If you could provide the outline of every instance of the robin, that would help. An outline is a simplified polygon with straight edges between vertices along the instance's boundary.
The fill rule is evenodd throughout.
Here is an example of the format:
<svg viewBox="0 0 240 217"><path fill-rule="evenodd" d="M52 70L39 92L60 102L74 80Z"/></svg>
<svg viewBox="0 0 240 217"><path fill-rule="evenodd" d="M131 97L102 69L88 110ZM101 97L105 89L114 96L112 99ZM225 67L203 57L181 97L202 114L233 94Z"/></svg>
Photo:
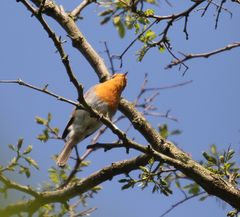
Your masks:
<svg viewBox="0 0 240 217"><path fill-rule="evenodd" d="M125 87L127 82L126 74L115 74L108 80L102 83L96 85L89 89L84 95L85 100L91 107L110 119L111 119L117 110L120 99L121 94ZM73 147L86 138L92 134L98 129L102 126L102 122L95 118L90 116L89 112L78 108L74 110L74 111L62 135L63 140L67 137L67 141L65 144L63 149L59 155L57 159L57 166L64 167L66 163L70 156Z"/></svg>

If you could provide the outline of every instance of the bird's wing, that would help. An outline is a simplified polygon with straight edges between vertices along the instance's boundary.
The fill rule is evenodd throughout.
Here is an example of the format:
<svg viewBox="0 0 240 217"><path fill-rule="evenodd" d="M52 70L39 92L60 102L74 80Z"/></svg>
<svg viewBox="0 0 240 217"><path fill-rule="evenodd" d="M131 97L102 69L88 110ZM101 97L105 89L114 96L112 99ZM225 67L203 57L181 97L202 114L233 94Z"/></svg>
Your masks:
<svg viewBox="0 0 240 217"><path fill-rule="evenodd" d="M75 109L69 121L64 130L62 135L62 139L65 139L70 131L69 128L71 124L72 124L74 119L74 115L73 115L75 111Z"/></svg>
<svg viewBox="0 0 240 217"><path fill-rule="evenodd" d="M65 139L69 133L70 132L69 128L72 124L74 120L74 115L77 109L79 109L81 108L78 108L74 109L74 111L73 111L69 121L64 130L62 135L62 139ZM93 95L93 89L94 87L90 88L84 95L85 100L90 104L92 104L88 102L90 101L88 100L92 99L95 95L94 93Z"/></svg>

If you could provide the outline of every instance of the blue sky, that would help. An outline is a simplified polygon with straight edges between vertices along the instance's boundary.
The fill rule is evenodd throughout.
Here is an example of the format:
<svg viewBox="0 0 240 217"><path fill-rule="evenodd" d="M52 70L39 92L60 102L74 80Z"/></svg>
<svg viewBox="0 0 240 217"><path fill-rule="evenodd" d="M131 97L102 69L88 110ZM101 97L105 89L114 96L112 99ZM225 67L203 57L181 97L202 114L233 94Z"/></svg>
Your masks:
<svg viewBox="0 0 240 217"><path fill-rule="evenodd" d="M128 85L123 94L129 101L134 100L137 95L145 73L149 73L149 87L160 87L190 80L194 81L187 86L161 91L154 104L159 107L159 111L164 113L171 108L171 115L177 117L179 121L175 122L161 118L149 118L154 128L163 123L168 123L170 129L179 129L184 133L171 139L182 149L192 155L195 160L201 160L203 151L208 150L210 144L216 144L220 150L226 149L230 145L234 148L239 156L240 128L240 108L239 95L240 91L239 58L239 49L223 53L208 59L198 59L187 62L189 69L184 77L177 68L167 70L163 69L171 60L171 55L153 50L149 52L141 63L136 62L135 52L140 46L137 42L125 56L122 71L128 71ZM40 25L21 4L11 1L4 0L1 4L0 20L1 24L0 47L1 47L0 58L1 62L0 79L20 79L40 87L49 84L49 89L70 99L76 100L76 93L74 88L70 83L55 48ZM0 85L0 97L1 103L0 122L1 154L0 163L5 163L10 158L7 148L7 144L16 142L19 137L24 137L25 145L32 144L33 148L32 157L39 163L41 171L33 171L34 176L29 180L24 178L18 181L25 184L32 184L37 187L48 178L47 169L55 164L51 156L59 152L62 147L63 143L58 141L50 141L45 144L35 139L42 129L34 120L35 116L46 117L48 112L53 113L53 125L63 130L73 109L71 105L59 101L46 95L12 84ZM183 21L176 23L171 30L169 36L175 51L189 52L194 53L205 52L222 47L229 43L237 41L240 37L239 22L240 17L239 8L230 3L225 6L234 13L232 20L226 11L221 14L218 30L214 29L216 15L215 9L212 5L204 18L200 18L200 12L196 12L189 17L188 30L190 39L186 41L183 32ZM121 191L121 185L116 181L122 177L117 177L111 182L103 183L103 189L94 199L89 201L89 206L98 208L92 217L105 216L143 217L148 216L157 217L174 203L181 199L183 195L177 194L168 198L159 194L151 195L151 189L142 190L138 188L131 190ZM78 26L93 46L102 56L109 65L104 49L103 41L107 41L109 47L112 54L120 54L135 37L133 33L127 33L126 39L120 39L116 31L111 24L100 26L98 15L100 9L95 6L91 6L82 13L84 19L78 22ZM85 90L98 82L97 78L93 70L79 52L73 49L69 40L59 26L52 19L46 18L53 29L67 41L65 48L70 57L72 67L78 78L84 86ZM198 202L196 199L182 205L168 215L169 217L180 216L216 216L221 217L225 216L229 207L222 209L222 203L213 198L209 198L204 202ZM131 152L129 157L123 150L115 150L106 153L99 151L90 156L91 164L80 176L85 176L109 163L134 156L135 152ZM176 8L170 8L162 1L155 13L169 14L172 10L176 11L188 7L186 3L179 5L178 1L171 1ZM68 10L77 5L76 1L63 1L56 1ZM100 141L108 142L115 138L110 131ZM142 141L140 135L131 130L129 135ZM81 143L80 151L84 151L85 146L89 144L90 140ZM128 125L124 122L118 125L124 130ZM158 25L154 30L160 29L164 26ZM120 63L115 61L116 69Z"/></svg>

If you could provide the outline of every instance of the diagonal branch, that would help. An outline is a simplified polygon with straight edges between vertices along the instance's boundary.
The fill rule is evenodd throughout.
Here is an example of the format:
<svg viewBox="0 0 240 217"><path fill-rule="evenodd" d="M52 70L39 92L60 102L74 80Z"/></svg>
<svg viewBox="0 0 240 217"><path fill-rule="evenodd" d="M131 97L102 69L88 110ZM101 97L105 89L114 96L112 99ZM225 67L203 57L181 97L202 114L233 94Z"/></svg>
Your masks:
<svg viewBox="0 0 240 217"><path fill-rule="evenodd" d="M70 14L71 17L75 20L77 20L80 15L81 11L90 4L94 2L96 2L96 0L83 0L75 9L74 8Z"/></svg>
<svg viewBox="0 0 240 217"><path fill-rule="evenodd" d="M174 204L159 217L164 217L166 215L174 209L180 205L188 201L189 200L190 200L201 195L207 193L205 192L199 192L201 193L194 194L190 196L188 196L182 200L181 200L178 202Z"/></svg>

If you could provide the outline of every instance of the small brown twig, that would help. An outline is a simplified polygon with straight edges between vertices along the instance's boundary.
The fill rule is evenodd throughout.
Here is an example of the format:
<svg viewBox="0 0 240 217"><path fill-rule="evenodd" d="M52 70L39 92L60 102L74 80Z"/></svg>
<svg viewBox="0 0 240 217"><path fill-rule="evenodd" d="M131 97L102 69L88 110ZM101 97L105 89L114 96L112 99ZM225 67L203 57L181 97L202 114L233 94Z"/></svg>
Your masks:
<svg viewBox="0 0 240 217"><path fill-rule="evenodd" d="M240 47L240 42L237 42L230 44L222 48L220 48L210 52L195 54L182 54L184 57L181 59L178 58L171 62L173 63L169 64L166 68L172 68L172 67L177 65L182 64L187 61L191 59L198 58L207 58L213 55L221 53L232 49L238 47Z"/></svg>
<svg viewBox="0 0 240 217"><path fill-rule="evenodd" d="M78 103L63 97L52 92L47 89L47 85L46 85L42 88L37 87L28 83L27 83L20 79L16 80L0 80L0 83L18 84L21 86L24 86L35 90L49 95L57 99L58 100L69 103L75 106L81 107Z"/></svg>
<svg viewBox="0 0 240 217"><path fill-rule="evenodd" d="M107 56L109 60L111 66L110 69L113 75L114 73L115 75L115 70L113 62L113 59L110 53L110 50L109 49L106 41L104 41L105 49L106 54L107 52Z"/></svg>
<svg viewBox="0 0 240 217"><path fill-rule="evenodd" d="M93 0L83 0L75 9L74 8L70 14L71 17L75 20L77 20L79 18L80 14L84 8L88 6L90 4L97 1Z"/></svg>

